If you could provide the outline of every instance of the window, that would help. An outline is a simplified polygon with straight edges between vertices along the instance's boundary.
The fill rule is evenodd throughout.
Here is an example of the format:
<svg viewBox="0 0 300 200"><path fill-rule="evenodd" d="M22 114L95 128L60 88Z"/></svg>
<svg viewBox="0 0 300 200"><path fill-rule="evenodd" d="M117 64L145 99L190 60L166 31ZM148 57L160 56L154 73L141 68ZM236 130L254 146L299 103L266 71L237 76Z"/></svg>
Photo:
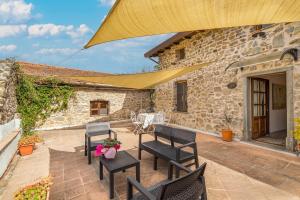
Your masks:
<svg viewBox="0 0 300 200"><path fill-rule="evenodd" d="M179 112L187 112L187 81L181 81L176 83L176 110Z"/></svg>
<svg viewBox="0 0 300 200"><path fill-rule="evenodd" d="M270 28L274 25L272 24L263 24L259 25L255 25L255 30L258 30L256 31L261 30L262 30Z"/></svg>
<svg viewBox="0 0 300 200"><path fill-rule="evenodd" d="M176 50L176 56L177 60L180 60L185 59L185 48L181 48L181 49Z"/></svg>
<svg viewBox="0 0 300 200"><path fill-rule="evenodd" d="M90 101L90 115L93 116L108 115L109 113L109 102L107 101Z"/></svg>

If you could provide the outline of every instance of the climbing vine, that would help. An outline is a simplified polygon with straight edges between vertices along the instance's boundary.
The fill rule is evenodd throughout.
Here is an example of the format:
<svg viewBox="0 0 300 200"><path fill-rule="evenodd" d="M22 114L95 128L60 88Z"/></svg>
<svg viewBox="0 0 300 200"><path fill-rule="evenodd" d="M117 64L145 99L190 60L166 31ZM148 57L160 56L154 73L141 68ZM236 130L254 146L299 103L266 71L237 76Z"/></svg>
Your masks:
<svg viewBox="0 0 300 200"><path fill-rule="evenodd" d="M43 79L26 75L19 70L17 70L18 78L17 80L16 93L18 105L17 111L21 114L22 122L22 127L25 135L29 135L33 133L33 131L38 125L42 125L49 116L53 113L61 111L67 109L69 100L73 95L73 88L56 79L52 78Z"/></svg>

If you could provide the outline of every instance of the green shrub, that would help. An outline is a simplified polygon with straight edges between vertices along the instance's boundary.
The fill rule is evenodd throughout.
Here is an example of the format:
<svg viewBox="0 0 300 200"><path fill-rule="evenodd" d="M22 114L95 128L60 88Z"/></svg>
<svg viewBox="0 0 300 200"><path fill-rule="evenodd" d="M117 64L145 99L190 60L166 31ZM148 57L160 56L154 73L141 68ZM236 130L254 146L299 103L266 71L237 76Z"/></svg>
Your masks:
<svg viewBox="0 0 300 200"><path fill-rule="evenodd" d="M48 178L45 178L40 181L39 182L32 185L27 186L23 188L15 194L15 200L46 200L47 198L47 194L49 190L52 183L51 181L51 177L46 177Z"/></svg>
<svg viewBox="0 0 300 200"><path fill-rule="evenodd" d="M54 78L48 78L44 79L30 76L23 74L17 67L17 71L18 77L17 82L16 93L18 105L17 111L21 114L22 122L22 127L25 135L32 135L33 131L38 125L42 125L49 116L53 113L61 111L67 109L69 100L73 95L73 88Z"/></svg>

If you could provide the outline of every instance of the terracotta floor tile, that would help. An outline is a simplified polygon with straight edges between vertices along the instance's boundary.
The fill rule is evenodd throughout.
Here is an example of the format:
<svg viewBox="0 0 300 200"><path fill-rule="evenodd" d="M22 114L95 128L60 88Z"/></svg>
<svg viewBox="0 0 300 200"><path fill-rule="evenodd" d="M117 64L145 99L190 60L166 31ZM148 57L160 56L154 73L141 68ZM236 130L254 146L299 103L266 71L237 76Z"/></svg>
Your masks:
<svg viewBox="0 0 300 200"><path fill-rule="evenodd" d="M208 189L207 192L208 199L219 200L230 200L230 198L228 196L226 191L222 190L216 190Z"/></svg>
<svg viewBox="0 0 300 200"><path fill-rule="evenodd" d="M105 191L105 189L103 185L104 184L99 181L93 181L95 182L91 182L87 184L84 184L84 187L85 193L94 192L101 192Z"/></svg>
<svg viewBox="0 0 300 200"><path fill-rule="evenodd" d="M200 163L207 162L207 165L205 174L209 200L256 199L271 200L297 200L300 195L300 159L236 142L224 142L218 138L201 134L197 134L197 140ZM17 168L14 172L10 182L13 182L6 191L10 193L15 191L14 185L19 185L28 184L27 180L32 179L32 174L53 174L53 184L50 194L50 199L60 200L61 199L75 199L79 200L88 199L106 200L109 196L107 173L104 169L105 180L99 182L99 159L92 156L92 165L87 165L87 158L84 154L83 148L84 130L79 129L77 130L64 130L46 131L42 134L46 143L39 147L42 151L27 157L21 158ZM143 150L141 164L141 184L146 187L154 185L167 178L168 162L158 159L158 171L153 171L153 156ZM126 150L137 159L137 148L138 138L125 128L119 128L119 140L123 141L122 150ZM126 199L126 180L127 176L135 177L135 168L129 168L124 174L122 172L115 174L115 184L116 200L122 199ZM46 161L43 159L45 155L45 150L49 151L49 155ZM152 139L151 136L144 135L142 140L146 140ZM6 196L1 199L11 199ZM46 168L46 173L42 170Z"/></svg>
<svg viewBox="0 0 300 200"><path fill-rule="evenodd" d="M65 183L61 182L63 183L55 183L51 186L50 191L50 192L57 193L64 192L65 190Z"/></svg>
<svg viewBox="0 0 300 200"><path fill-rule="evenodd" d="M109 200L109 196L108 192L91 192L87 193L88 200Z"/></svg>
<svg viewBox="0 0 300 200"><path fill-rule="evenodd" d="M82 179L83 184L87 184L92 182L99 181L99 176L94 174L92 175L83 176L81 177Z"/></svg>
<svg viewBox="0 0 300 200"><path fill-rule="evenodd" d="M65 193L63 192L56 193L50 192L50 196L49 199L52 200L66 200Z"/></svg>
<svg viewBox="0 0 300 200"><path fill-rule="evenodd" d="M72 200L88 200L88 195L84 194L82 194L76 197L72 198Z"/></svg>
<svg viewBox="0 0 300 200"><path fill-rule="evenodd" d="M76 178L78 179L74 179L69 181L64 182L64 186L66 190L69 189L82 185L83 185L80 178Z"/></svg>
<svg viewBox="0 0 300 200"><path fill-rule="evenodd" d="M65 193L66 199L71 199L80 195L84 194L84 188L81 184L81 186L75 187L73 187L70 189L65 190Z"/></svg>

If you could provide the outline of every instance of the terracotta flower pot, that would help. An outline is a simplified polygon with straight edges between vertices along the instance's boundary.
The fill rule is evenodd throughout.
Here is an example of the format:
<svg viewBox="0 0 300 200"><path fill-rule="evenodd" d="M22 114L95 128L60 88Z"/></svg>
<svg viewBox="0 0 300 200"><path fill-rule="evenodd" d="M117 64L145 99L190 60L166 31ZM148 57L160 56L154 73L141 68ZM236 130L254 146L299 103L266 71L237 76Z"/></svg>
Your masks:
<svg viewBox="0 0 300 200"><path fill-rule="evenodd" d="M224 141L231 142L233 137L233 133L232 130L228 129L223 129L222 132L222 138Z"/></svg>
<svg viewBox="0 0 300 200"><path fill-rule="evenodd" d="M27 145L21 146L19 147L19 151L21 156L24 156L32 154L34 146L34 144L30 144L32 145Z"/></svg>
<svg viewBox="0 0 300 200"><path fill-rule="evenodd" d="M297 150L300 152L300 142L298 140Z"/></svg>

